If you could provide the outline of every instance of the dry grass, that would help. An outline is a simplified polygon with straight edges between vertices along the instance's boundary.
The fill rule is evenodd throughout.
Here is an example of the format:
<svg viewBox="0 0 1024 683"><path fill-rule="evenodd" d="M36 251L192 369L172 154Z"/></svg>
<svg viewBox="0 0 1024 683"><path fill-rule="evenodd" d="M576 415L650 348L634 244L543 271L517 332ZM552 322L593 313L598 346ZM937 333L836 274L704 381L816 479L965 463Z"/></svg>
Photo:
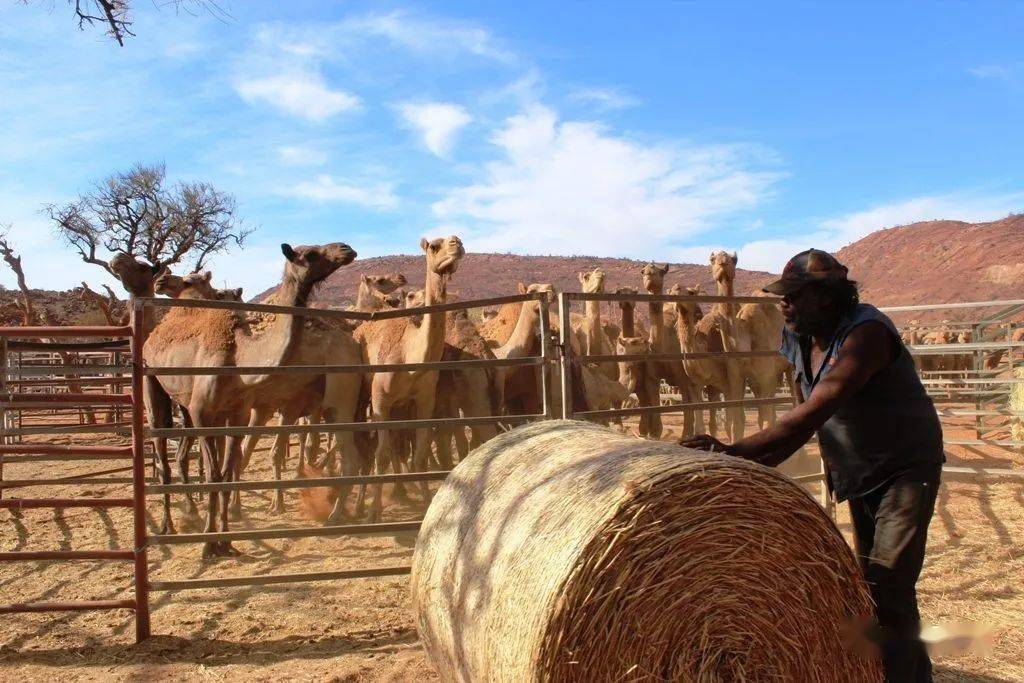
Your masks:
<svg viewBox="0 0 1024 683"><path fill-rule="evenodd" d="M845 626L868 619L873 610L854 558L834 525L811 498L779 473L747 462L629 437L589 423L557 421L530 425L503 435L481 447L446 480L425 518L414 562L413 601L425 647L444 680L654 680L727 681L750 680L851 681L881 680L877 662L854 654L844 641Z"/></svg>

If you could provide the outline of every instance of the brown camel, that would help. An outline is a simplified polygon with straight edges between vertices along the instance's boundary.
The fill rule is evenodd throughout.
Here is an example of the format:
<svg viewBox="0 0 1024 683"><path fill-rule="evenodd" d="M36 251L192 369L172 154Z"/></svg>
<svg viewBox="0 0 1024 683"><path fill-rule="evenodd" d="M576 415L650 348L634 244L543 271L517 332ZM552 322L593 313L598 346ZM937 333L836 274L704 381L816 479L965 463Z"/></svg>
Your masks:
<svg viewBox="0 0 1024 683"><path fill-rule="evenodd" d="M301 316L273 315L261 329L233 312L214 309L171 309L153 330L144 351L145 361L152 366L276 366L308 362L300 353L308 327ZM317 380L316 376L303 376L254 374L231 376L161 376L148 384L147 401L152 427L169 425L171 400L184 406L195 427L245 425L255 404L272 396L285 409L294 394ZM282 247L286 262L281 284L276 294L276 304L305 307L315 286L340 267L355 259L355 252L345 244L334 243L322 246ZM205 436L200 440L208 481L234 480L241 456L240 439L231 435L221 444L220 439ZM229 492L209 494L206 531L213 532L217 529L218 509L221 530L227 531ZM207 542L203 549L203 557L238 554L229 542ZM165 476L168 472L165 440L157 449ZM169 505L165 504L165 525L171 530Z"/></svg>
<svg viewBox="0 0 1024 683"><path fill-rule="evenodd" d="M683 363L688 376L700 392L707 391L712 400L718 400L723 397L732 400L742 397L742 384L730 385L729 361L722 359L685 359ZM682 353L707 353L719 340L713 335L709 338L708 332L699 329L700 311L699 306L694 302L676 302L677 335ZM712 409L709 413L709 432L713 435L717 432L717 411ZM701 292L699 287L686 288L685 294L691 296L699 296ZM733 382L737 378L733 374Z"/></svg>
<svg viewBox="0 0 1024 683"><path fill-rule="evenodd" d="M535 302L517 302L502 305L491 319L484 322L478 329L497 358L519 358L540 355L540 306ZM498 375L502 378L503 412L508 415L525 414L539 414L543 409L540 375L542 368L518 367L498 368ZM518 294L541 292L547 293L544 305L548 308L554 300L555 290L551 284L535 283L528 285L518 283Z"/></svg>
<svg viewBox="0 0 1024 683"><path fill-rule="evenodd" d="M362 347L364 360L368 363L393 363L438 362L444 351L445 313L424 313L419 326L406 318L371 321L357 328L356 337ZM434 413L438 372L418 370L374 373L371 380L370 408L373 421L388 421L396 409L411 406L411 413L415 419L430 419ZM459 237L452 237L420 241L426 259L425 306L430 306L447 302L447 282L456 271L466 252ZM413 465L417 471L426 471L430 456L430 429L416 429ZM391 459L393 437L388 430L380 430L375 455L376 471L382 475ZM379 520L382 512L382 483L371 486L369 520ZM427 482L419 482L424 502L428 502L431 495Z"/></svg>
<svg viewBox="0 0 1024 683"><path fill-rule="evenodd" d="M402 303L401 296L395 292L407 284L405 276L397 273L390 273L381 275L364 275L360 277L356 302L352 309L357 311L368 312L380 310L399 308Z"/></svg>

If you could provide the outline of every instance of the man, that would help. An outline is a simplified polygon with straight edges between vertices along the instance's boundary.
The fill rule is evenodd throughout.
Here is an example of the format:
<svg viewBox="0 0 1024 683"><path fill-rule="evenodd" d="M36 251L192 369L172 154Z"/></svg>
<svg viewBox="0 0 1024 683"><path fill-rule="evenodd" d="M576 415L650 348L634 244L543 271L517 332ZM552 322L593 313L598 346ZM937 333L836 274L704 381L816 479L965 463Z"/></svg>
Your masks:
<svg viewBox="0 0 1024 683"><path fill-rule="evenodd" d="M918 637L920 620L915 587L923 563L927 530L933 511L944 457L940 424L934 407L918 377L912 360L891 320L872 306L859 303L856 283L847 279L847 269L827 252L811 249L794 256L786 265L781 278L763 290L784 297L780 306L786 322L780 351L794 366L794 389L799 403L773 426L727 446L706 434L681 440L684 446L725 453L774 467L785 460L817 433L830 488L838 501L848 500L855 534L856 551L874 598L886 681L931 681L931 662Z"/></svg>

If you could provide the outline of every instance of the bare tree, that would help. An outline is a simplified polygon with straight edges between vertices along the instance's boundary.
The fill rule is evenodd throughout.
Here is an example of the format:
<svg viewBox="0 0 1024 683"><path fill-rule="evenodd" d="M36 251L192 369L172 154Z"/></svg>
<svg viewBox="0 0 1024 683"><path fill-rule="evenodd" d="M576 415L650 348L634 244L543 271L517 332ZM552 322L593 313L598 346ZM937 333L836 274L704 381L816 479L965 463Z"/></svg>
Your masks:
<svg viewBox="0 0 1024 683"><path fill-rule="evenodd" d="M180 182L170 186L166 185L166 172L163 164L146 166L141 164L124 173L116 174L96 184L92 191L81 195L77 201L62 206L50 205L43 209L54 222L59 235L78 252L84 261L100 266L113 275L108 262L110 256L121 253L157 268L190 261L194 270L200 269L211 255L242 244L251 231L238 220L235 198L204 182Z"/></svg>
<svg viewBox="0 0 1024 683"><path fill-rule="evenodd" d="M67 0L68 5L72 6L80 31L98 25L106 29L106 34L116 41L120 46L124 46L126 37L134 37L133 27L134 21L132 14L133 0ZM160 8L171 6L174 10L194 14L203 11L223 22L231 20L231 15L215 0L154 0L154 5ZM31 0L21 0L26 4Z"/></svg>

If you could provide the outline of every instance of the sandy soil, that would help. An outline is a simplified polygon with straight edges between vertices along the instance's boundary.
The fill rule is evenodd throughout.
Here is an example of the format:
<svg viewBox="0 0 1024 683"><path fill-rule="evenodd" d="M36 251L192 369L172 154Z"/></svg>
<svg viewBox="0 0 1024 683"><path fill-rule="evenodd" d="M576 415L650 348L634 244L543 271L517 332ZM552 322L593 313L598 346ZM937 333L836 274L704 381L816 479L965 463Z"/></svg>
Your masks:
<svg viewBox="0 0 1024 683"><path fill-rule="evenodd" d="M5 615L0 623L0 679L7 680L306 680L371 681L436 679L418 643L404 577L247 588L201 590L153 594L153 638L141 645L133 645L133 621L128 611L48 615ZM921 607L928 621L968 620L997 625L996 647L988 654L937 659L937 681L1024 681L1024 487L1020 483L949 483L943 488L929 543L928 558L920 586ZM237 544L244 557L203 563L196 546L165 546L151 549L151 577L159 579L295 572L400 565L410 561L412 537L280 540ZM0 510L0 548L5 549L130 548L130 513L120 510L28 510L16 516ZM128 597L132 574L128 563L0 563L0 602ZM244 516L233 528L306 525L297 508L297 496L288 493L288 510L282 518L266 514L269 494L251 493L243 496ZM1004 449L955 450L956 460L975 465L1024 468L1024 457ZM6 465L6 479L62 475L102 468L102 463L77 463L66 465ZM21 496L62 495L125 495L127 486L76 490L60 486L21 492ZM259 452L246 478L271 478L266 452ZM392 504L386 509L386 520L415 519L418 510ZM149 508L151 528L155 530L159 504L155 498ZM189 522L178 509L179 531L188 530ZM838 520L843 531L850 532L844 508ZM671 433L678 429L676 421L668 422Z"/></svg>

